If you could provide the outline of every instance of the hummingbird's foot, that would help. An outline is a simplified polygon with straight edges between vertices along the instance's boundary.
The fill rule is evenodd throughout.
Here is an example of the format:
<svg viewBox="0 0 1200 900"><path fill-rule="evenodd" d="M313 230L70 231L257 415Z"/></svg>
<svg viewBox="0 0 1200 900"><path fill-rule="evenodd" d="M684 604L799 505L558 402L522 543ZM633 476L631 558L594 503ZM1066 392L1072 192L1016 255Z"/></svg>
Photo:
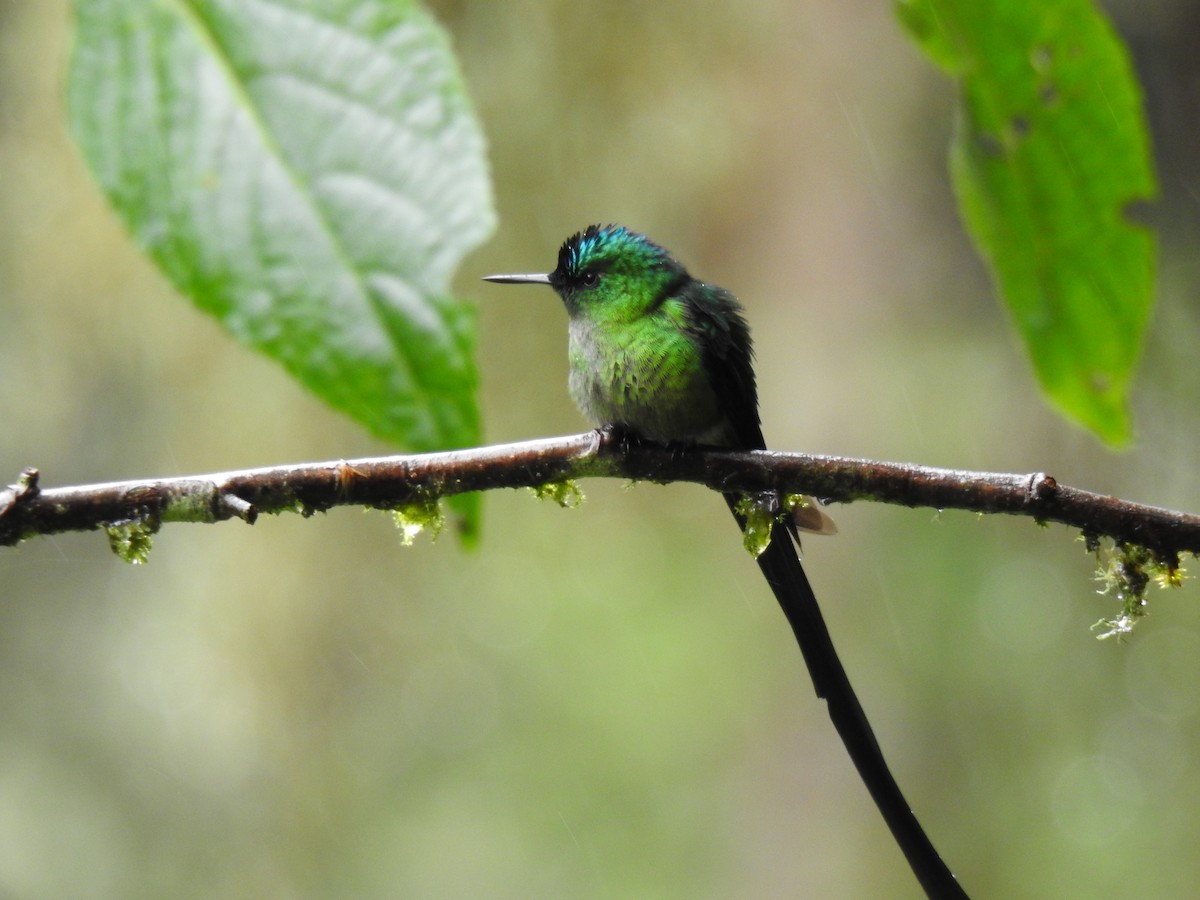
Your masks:
<svg viewBox="0 0 1200 900"><path fill-rule="evenodd" d="M633 449L642 443L643 439L636 433L623 424L609 423L595 429L602 448L611 448L622 455L626 455Z"/></svg>

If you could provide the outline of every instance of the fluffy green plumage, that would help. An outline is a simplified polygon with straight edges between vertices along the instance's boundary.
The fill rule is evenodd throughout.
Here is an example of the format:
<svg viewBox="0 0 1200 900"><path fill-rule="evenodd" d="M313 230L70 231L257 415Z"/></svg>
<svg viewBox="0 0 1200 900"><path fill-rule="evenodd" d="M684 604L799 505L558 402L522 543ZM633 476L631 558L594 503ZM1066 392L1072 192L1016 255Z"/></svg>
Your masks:
<svg viewBox="0 0 1200 900"><path fill-rule="evenodd" d="M645 236L617 225L590 227L568 239L559 250L557 269L545 276L490 276L491 281L549 283L561 297L569 315L570 394L594 426L615 425L651 440L689 442L749 449L765 446L759 425L749 332L738 301L724 289L694 280L683 266Z"/></svg>

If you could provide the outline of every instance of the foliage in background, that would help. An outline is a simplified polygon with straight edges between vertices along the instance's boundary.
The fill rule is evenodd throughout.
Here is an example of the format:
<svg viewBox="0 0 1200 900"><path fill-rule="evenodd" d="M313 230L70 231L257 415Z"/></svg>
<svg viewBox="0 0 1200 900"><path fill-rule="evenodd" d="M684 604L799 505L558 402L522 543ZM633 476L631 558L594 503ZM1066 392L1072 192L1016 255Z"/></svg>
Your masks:
<svg viewBox="0 0 1200 900"><path fill-rule="evenodd" d="M980 3L975 0L900 0L897 13L919 44L959 85L958 125L951 152L951 170L962 213L979 249L989 263L1003 299L1017 325L1046 395L1056 407L1110 444L1125 444L1131 436L1127 397L1152 307L1155 241L1149 230L1128 220L1130 205L1151 199L1156 190L1139 88L1123 42L1089 0L1048 0Z"/></svg>
<svg viewBox="0 0 1200 900"><path fill-rule="evenodd" d="M445 35L417 4L365 0L331 3L314 0L229 5L211 0L166 4L141 0L91 0L76 5L78 29L70 77L70 111L74 133L97 179L129 229L179 291L219 319L233 336L276 359L305 386L382 437L416 451L468 446L480 441L471 315L449 296L449 282L461 258L490 234L494 220L482 138Z"/></svg>

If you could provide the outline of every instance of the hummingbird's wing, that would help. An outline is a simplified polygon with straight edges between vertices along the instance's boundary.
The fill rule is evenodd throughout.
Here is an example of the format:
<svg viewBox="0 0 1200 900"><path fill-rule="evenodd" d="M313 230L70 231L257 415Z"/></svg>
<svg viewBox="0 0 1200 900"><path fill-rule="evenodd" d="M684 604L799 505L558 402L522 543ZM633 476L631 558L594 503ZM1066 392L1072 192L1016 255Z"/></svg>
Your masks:
<svg viewBox="0 0 1200 900"><path fill-rule="evenodd" d="M688 331L703 349L703 364L713 390L728 422L727 446L736 449L766 449L757 406L757 393L751 340L748 325L742 314L742 308L732 294L716 286L692 281L682 293L688 313ZM831 535L837 532L836 523L824 512L816 498L804 497L804 502L791 510L790 523L794 529L814 534Z"/></svg>
<svg viewBox="0 0 1200 900"><path fill-rule="evenodd" d="M718 403L728 422L728 436L725 442L731 449L766 449L760 425L751 338L740 304L727 290L692 280L682 292L688 319L687 330L702 349L703 366Z"/></svg>

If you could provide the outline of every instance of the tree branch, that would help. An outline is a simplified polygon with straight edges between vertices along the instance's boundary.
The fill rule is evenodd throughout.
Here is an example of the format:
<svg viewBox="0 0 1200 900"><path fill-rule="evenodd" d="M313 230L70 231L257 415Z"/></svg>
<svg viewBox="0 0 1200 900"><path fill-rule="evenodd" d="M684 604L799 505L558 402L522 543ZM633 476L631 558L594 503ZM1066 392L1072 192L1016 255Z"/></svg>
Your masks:
<svg viewBox="0 0 1200 900"><path fill-rule="evenodd" d="M1200 516L1130 502L1062 485L1045 473L1009 474L955 470L849 458L766 451L733 452L624 442L596 432L467 450L268 467L203 475L41 489L36 469L26 469L17 483L0 492L0 545L13 545L35 536L141 524L153 531L166 522L215 522L237 517L252 524L259 514L295 511L307 515L346 504L391 509L468 491L523 487L594 477L614 477L657 482L690 481L721 491L780 491L809 494L830 502L872 501L918 507L1020 515L1077 528L1092 540L1107 536L1121 543L1143 546L1168 564L1182 552L1200 553Z"/></svg>

